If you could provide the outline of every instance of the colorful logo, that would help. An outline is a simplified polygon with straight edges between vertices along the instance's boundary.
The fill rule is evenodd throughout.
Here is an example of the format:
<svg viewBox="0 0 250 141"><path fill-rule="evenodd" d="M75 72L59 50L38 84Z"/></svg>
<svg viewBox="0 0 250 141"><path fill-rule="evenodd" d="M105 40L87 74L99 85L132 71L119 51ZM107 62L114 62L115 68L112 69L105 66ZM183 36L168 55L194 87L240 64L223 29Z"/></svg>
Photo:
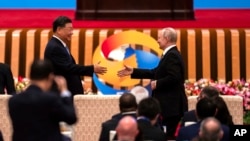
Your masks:
<svg viewBox="0 0 250 141"><path fill-rule="evenodd" d="M149 87L150 81L146 81L142 79L131 79L130 76L123 77L121 78L116 75L118 71L124 68L124 65L130 66L136 68L149 69L153 68L157 66L159 61L159 57L162 53L156 40L150 36L141 32L131 30L115 34L109 37L100 45L96 49L93 56L93 64L100 62L100 65L108 68L107 73L103 75L99 75L94 74L93 77L94 82L100 92L107 95L121 93L129 90L134 87L138 85L142 85L147 88Z"/></svg>

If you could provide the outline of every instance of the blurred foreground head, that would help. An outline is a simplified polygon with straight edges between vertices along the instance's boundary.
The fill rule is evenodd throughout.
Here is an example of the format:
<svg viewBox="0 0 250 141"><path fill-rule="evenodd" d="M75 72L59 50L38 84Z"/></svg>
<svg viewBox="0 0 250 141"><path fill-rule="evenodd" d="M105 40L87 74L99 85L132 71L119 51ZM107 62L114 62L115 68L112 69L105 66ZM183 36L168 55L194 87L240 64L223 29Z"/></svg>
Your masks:
<svg viewBox="0 0 250 141"><path fill-rule="evenodd" d="M30 75L31 83L36 84L37 84L45 91L49 90L51 88L54 78L53 67L50 61L46 60L35 60L31 65L30 71Z"/></svg>
<svg viewBox="0 0 250 141"><path fill-rule="evenodd" d="M130 116L126 116L122 118L119 122L117 127L116 128L117 135L118 139L118 141L135 141L136 137L139 132L137 125L137 123L136 119Z"/></svg>

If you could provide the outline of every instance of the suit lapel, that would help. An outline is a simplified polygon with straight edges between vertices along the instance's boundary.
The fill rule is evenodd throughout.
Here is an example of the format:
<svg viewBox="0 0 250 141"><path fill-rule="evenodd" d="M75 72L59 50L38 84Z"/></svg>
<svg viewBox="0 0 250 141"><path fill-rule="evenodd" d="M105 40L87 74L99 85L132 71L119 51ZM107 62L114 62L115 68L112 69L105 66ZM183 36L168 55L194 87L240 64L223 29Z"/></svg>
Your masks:
<svg viewBox="0 0 250 141"><path fill-rule="evenodd" d="M52 38L61 45L59 46L62 47L69 56L71 60L75 63L75 61L68 48L69 47L64 47L64 46L61 42L61 41L54 37Z"/></svg>

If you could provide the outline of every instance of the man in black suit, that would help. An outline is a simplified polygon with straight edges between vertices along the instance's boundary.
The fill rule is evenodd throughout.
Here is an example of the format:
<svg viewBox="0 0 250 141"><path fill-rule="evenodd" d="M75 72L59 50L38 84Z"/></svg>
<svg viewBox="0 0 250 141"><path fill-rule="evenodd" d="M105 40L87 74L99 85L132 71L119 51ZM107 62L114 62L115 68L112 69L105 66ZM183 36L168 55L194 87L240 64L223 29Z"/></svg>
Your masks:
<svg viewBox="0 0 250 141"><path fill-rule="evenodd" d="M47 61L38 60L33 62L31 66L30 77L31 81L31 85L23 92L10 98L8 103L10 118L11 118L13 130L12 141L65 141L69 139L62 135L60 129L59 122L65 122L68 124L74 124L77 119L75 111L73 104L71 100L71 94L69 90L68 92L66 81L62 76L54 76L53 71L53 67L51 63ZM56 94L49 91L51 88L53 81L54 80L57 85L60 92L60 97Z"/></svg>
<svg viewBox="0 0 250 141"><path fill-rule="evenodd" d="M0 94L4 94L5 92L5 87L7 91L7 94L13 94L17 91L15 89L13 76L10 68L9 65L2 63L0 63Z"/></svg>
<svg viewBox="0 0 250 141"><path fill-rule="evenodd" d="M224 132L222 128L222 126L220 122L215 118L214 117L211 117L204 119L201 124L198 138L201 140L208 141L218 141L222 139Z"/></svg>
<svg viewBox="0 0 250 141"><path fill-rule="evenodd" d="M184 127L180 128L178 135L176 139L176 141L192 140L194 138L199 135L200 125L201 127L201 122L205 119L209 117L214 117L217 111L217 109L216 105L212 99L204 98L203 98L197 102L196 107L196 114L199 121L197 123ZM225 125L222 125L222 129L224 134L221 140L224 141L229 141L229 127Z"/></svg>
<svg viewBox="0 0 250 141"><path fill-rule="evenodd" d="M67 84L69 89L73 95L78 94L83 94L83 88L80 76L83 75L88 76L92 76L94 72L97 73L101 74L105 73L107 69L104 67L102 67L97 64L89 66L87 66L77 65L73 57L70 53L68 48L66 44L71 40L71 37L73 33L73 27L71 19L65 16L59 16L53 23L53 32L54 32L53 36L48 43L45 50L44 54L44 58L50 60L54 66L55 74L64 76L67 81Z"/></svg>
<svg viewBox="0 0 250 141"><path fill-rule="evenodd" d="M197 100L199 100L203 98L215 99L215 98L219 96L219 92L218 89L213 86L208 86L204 87L201 91L200 94L197 98ZM182 120L181 121L181 125L182 127L185 126L185 123L192 122L197 122L198 120L196 115L195 110L190 110L192 111L185 112Z"/></svg>
<svg viewBox="0 0 250 141"><path fill-rule="evenodd" d="M157 128L156 124L161 111L159 103L155 98L150 97L142 100L141 101L138 106L138 114L137 121L139 129L143 137L143 140L161 141L165 141L167 140L165 134L158 125L158 127Z"/></svg>
<svg viewBox="0 0 250 141"><path fill-rule="evenodd" d="M130 116L126 116L122 118L119 122L116 128L117 136L117 140L114 141L139 141L136 139L139 133L138 126L135 118L134 118Z"/></svg>
<svg viewBox="0 0 250 141"><path fill-rule="evenodd" d="M136 99L134 95L130 93L126 93L122 94L119 100L119 103L120 113L113 115L111 119L103 123L102 124L101 135L100 133L99 141L109 141L109 135L111 130L115 130L117 125L120 120L121 119L125 116L131 116L135 118L136 118L136 112L137 106Z"/></svg>
<svg viewBox="0 0 250 141"><path fill-rule="evenodd" d="M153 69L138 69L127 66L122 70L118 71L118 76L122 77L125 76L131 75L132 78L145 78L152 79L151 84L152 92L152 96L158 100L160 104L162 112L161 111L162 117L162 124L167 126L167 132L169 139L174 139L174 133L178 123L183 115L186 110L187 112L187 98L185 94L184 85L184 63L182 59L181 55L176 46L177 36L176 31L172 28L164 28L159 32L158 37L158 42L160 47L163 51L163 56L159 63L157 67Z"/></svg>

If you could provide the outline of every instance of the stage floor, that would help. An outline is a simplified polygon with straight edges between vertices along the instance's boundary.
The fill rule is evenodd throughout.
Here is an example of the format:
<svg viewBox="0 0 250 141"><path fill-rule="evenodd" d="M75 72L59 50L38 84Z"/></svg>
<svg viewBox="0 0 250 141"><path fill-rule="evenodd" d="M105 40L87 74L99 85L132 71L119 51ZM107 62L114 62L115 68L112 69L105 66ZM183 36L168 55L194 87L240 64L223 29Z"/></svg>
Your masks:
<svg viewBox="0 0 250 141"><path fill-rule="evenodd" d="M195 10L195 20L179 20L171 21L167 20L141 21L92 21L88 20L88 21L83 20L77 21L78 20L73 20L74 27L79 28L159 28L166 27L170 26L176 28L250 28L250 9L233 9L229 10ZM53 20L58 16L63 15L67 16L74 19L75 10L35 10L29 9L31 10L23 9L16 10L14 9L10 10L6 9L0 9L0 16L1 20L0 24L0 28L51 28Z"/></svg>

